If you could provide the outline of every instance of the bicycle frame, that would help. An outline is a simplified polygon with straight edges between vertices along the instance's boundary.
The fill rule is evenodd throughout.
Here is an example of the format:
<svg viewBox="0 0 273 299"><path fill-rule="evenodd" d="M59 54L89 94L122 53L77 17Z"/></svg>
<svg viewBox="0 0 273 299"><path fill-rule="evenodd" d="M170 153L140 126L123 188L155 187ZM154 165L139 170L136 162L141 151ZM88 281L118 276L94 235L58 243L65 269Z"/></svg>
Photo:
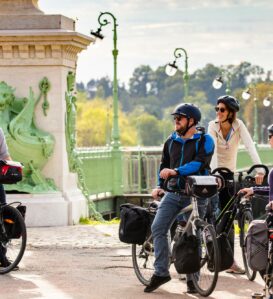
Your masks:
<svg viewBox="0 0 273 299"><path fill-rule="evenodd" d="M197 235L195 233L196 228L195 221L199 219L199 214L198 209L197 198L193 196L191 196L191 204L181 210L180 214L184 214L190 211L192 211L188 219L184 230L186 231L184 232L189 232L191 228L191 232L193 235Z"/></svg>

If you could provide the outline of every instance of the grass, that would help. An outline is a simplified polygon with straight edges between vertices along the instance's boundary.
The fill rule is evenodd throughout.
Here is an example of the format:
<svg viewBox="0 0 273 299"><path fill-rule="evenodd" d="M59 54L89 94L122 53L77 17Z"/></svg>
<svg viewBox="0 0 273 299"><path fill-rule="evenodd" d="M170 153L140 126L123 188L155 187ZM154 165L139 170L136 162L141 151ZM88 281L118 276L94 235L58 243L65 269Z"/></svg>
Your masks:
<svg viewBox="0 0 273 299"><path fill-rule="evenodd" d="M237 223L236 224L235 222L234 227L235 234L239 234L240 232L240 231L239 227ZM248 229L248 225L246 223L244 229L245 227L245 233L246 233Z"/></svg>
<svg viewBox="0 0 273 299"><path fill-rule="evenodd" d="M99 225L103 224L104 225L119 224L120 223L120 219L116 218L111 219L113 220L101 222L93 219L91 218L85 218L81 217L79 223L85 225Z"/></svg>

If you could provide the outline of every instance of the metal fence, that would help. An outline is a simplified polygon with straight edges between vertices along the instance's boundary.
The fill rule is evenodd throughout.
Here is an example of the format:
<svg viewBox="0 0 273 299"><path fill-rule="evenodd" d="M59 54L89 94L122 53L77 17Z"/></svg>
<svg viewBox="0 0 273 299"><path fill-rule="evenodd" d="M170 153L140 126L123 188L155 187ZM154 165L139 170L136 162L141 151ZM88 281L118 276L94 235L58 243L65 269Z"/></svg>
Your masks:
<svg viewBox="0 0 273 299"><path fill-rule="evenodd" d="M157 184L158 169L161 157L162 147L144 147L122 148L120 157L121 161L120 165L122 169L121 173L122 179L121 194L116 194L113 192L114 188L114 174L113 153L109 147L104 148L88 149L81 149L78 151L80 159L81 159L86 183L91 197L98 198L108 197L114 195L132 194L133 193L142 194L149 193ZM247 152L244 148L240 148L238 155L237 168L241 170L249 168L253 164ZM258 151L263 164L272 165L273 159L273 151L267 146L259 146Z"/></svg>

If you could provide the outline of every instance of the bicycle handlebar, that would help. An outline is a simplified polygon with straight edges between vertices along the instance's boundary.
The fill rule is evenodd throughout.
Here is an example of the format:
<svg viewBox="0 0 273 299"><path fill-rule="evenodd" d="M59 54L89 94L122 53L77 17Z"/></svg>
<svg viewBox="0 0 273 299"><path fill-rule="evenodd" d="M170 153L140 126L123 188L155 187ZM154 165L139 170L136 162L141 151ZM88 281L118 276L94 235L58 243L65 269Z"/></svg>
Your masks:
<svg viewBox="0 0 273 299"><path fill-rule="evenodd" d="M263 168L265 171L265 176L268 176L269 170L267 166L263 164L257 164L253 165L248 171L245 172L248 174L249 174L254 170L258 168Z"/></svg>
<svg viewBox="0 0 273 299"><path fill-rule="evenodd" d="M217 167L219 168L215 168L211 173L212 175L216 173L217 172L221 173L221 172L233 174L233 173L229 168L223 167Z"/></svg>
<svg viewBox="0 0 273 299"><path fill-rule="evenodd" d="M183 193L183 192L187 193L186 190L182 189L183 190L176 188L178 189L169 189L168 184L170 180L176 178L180 178L185 179L184 177L177 175L173 176L170 176L165 180L163 185L163 189L168 192L178 192ZM217 188L218 190L222 189L225 185L225 181L222 176L218 175L210 175L216 178ZM190 175L189 176L190 178Z"/></svg>
<svg viewBox="0 0 273 299"><path fill-rule="evenodd" d="M168 188L168 183L171 179L176 178L180 177L178 176L180 175L173 175L175 176L170 176L166 179L164 180L163 189L168 192L180 192L177 190L172 190Z"/></svg>

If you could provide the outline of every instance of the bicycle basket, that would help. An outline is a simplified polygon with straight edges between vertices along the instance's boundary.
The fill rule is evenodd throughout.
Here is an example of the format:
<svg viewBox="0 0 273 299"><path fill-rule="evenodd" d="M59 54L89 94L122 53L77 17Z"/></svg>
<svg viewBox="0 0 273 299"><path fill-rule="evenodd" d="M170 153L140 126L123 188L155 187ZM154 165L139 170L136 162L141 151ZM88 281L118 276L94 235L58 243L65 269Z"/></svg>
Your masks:
<svg viewBox="0 0 273 299"><path fill-rule="evenodd" d="M186 179L185 188L186 194L190 196L194 196L200 198L207 198L211 197L217 193L218 184L217 183L217 179L213 176L188 176Z"/></svg>
<svg viewBox="0 0 273 299"><path fill-rule="evenodd" d="M8 161L0 160L0 184L14 184L22 180L22 171L23 165L22 167L21 163L13 161Z"/></svg>
<svg viewBox="0 0 273 299"><path fill-rule="evenodd" d="M8 239L17 239L21 237L21 233L22 233L21 229L21 225L18 219L18 217L14 210L7 205L4 207L3 208L3 220ZM18 212L19 211L23 218L25 217L26 207L26 206L21 205L17 207Z"/></svg>

